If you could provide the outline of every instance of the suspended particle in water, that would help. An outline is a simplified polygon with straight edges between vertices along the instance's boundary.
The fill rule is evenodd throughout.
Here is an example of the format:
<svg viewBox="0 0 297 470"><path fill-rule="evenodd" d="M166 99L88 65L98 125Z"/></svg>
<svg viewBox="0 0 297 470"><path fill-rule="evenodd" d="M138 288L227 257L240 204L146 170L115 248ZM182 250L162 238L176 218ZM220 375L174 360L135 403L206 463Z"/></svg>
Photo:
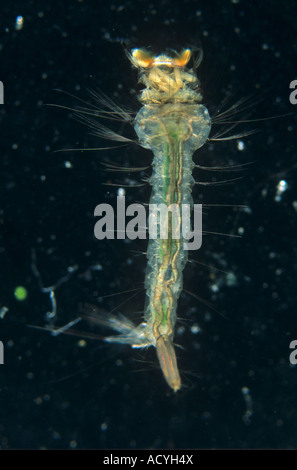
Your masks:
<svg viewBox="0 0 297 470"><path fill-rule="evenodd" d="M249 388L244 386L241 390L245 402L246 408L246 410L242 417L243 420L246 425L249 425L251 421L251 418L253 414L253 404L252 399Z"/></svg>
<svg viewBox="0 0 297 470"><path fill-rule="evenodd" d="M243 141L238 141L237 144L237 148L239 151L243 151L245 149L245 145Z"/></svg>
<svg viewBox="0 0 297 470"><path fill-rule="evenodd" d="M24 24L24 20L23 16L19 15L20 16L17 16L15 23L15 29L18 31L22 29Z"/></svg>
<svg viewBox="0 0 297 470"><path fill-rule="evenodd" d="M274 198L276 202L280 202L282 198L282 194L288 189L288 183L284 180L280 180L277 185L275 198Z"/></svg>
<svg viewBox="0 0 297 470"><path fill-rule="evenodd" d="M28 293L26 288L22 286L17 286L14 291L14 295L17 301L23 301L27 299Z"/></svg>
<svg viewBox="0 0 297 470"><path fill-rule="evenodd" d="M126 192L124 188L119 188L118 191L118 196L121 197L125 196L126 194Z"/></svg>
<svg viewBox="0 0 297 470"><path fill-rule="evenodd" d="M9 309L5 306L4 306L0 308L0 319L4 319L4 318L6 314Z"/></svg>

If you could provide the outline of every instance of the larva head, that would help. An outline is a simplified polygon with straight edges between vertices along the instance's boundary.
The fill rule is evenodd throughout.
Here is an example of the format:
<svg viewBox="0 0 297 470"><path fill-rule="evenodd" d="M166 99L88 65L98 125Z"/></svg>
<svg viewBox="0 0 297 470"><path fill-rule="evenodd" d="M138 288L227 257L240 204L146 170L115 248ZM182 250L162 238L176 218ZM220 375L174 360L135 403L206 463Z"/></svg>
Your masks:
<svg viewBox="0 0 297 470"><path fill-rule="evenodd" d="M181 53L176 53L175 57L171 57L168 55L163 54L156 56L149 52L144 49L136 48L131 51L130 59L134 66L140 68L147 69L156 66L162 66L174 68L180 68L185 67L188 63L192 55L190 49L184 49Z"/></svg>
<svg viewBox="0 0 297 470"><path fill-rule="evenodd" d="M144 49L136 48L131 51L129 57L133 65L140 70L140 81L147 87L141 92L140 101L145 104L185 103L190 103L199 102L202 98L199 89L199 82L193 69L186 69L192 55L191 49L185 49L178 53L174 51L170 54L165 54L155 55ZM202 52L199 57L202 59Z"/></svg>

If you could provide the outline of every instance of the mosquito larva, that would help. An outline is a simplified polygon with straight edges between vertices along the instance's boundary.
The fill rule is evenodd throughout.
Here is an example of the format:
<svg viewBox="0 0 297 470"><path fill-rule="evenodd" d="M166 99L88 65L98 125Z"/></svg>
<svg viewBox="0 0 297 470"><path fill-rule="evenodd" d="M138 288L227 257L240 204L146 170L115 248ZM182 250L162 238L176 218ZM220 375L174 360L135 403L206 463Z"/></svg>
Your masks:
<svg viewBox="0 0 297 470"><path fill-rule="evenodd" d="M195 72L203 59L201 49L191 69L189 65L193 55L191 49L184 49L180 53L172 51L168 54L155 55L144 49L135 48L128 55L132 65L139 71L139 80L144 86L139 98L142 106L136 115L120 107L104 95L90 92L96 104L90 104L80 100L83 105L75 110L77 119L88 125L96 136L123 144L129 144L132 140L120 135L98 122L98 118L133 123L138 139L138 144L153 152L152 175L149 180L152 190L149 206L166 207L167 220L158 215L155 219L155 236L150 236L147 251L147 267L145 279L146 299L143 319L138 326L122 315L105 314L99 313L95 307L87 306L84 311L97 323L118 333L104 338L105 342L127 344L135 348L145 348L151 346L156 348L158 360L166 382L176 392L182 386L173 342L177 313L177 303L183 287L183 271L188 259L188 241L197 231L194 217L194 231L190 234L190 210L194 208L194 216L196 210L191 194L195 181L192 175L194 167L205 169L209 168L193 164L192 158L195 151L203 146L207 140L227 140L240 138L252 132L231 136L225 135L237 125L234 120L228 121L234 114L235 104L211 121L207 108L201 104L202 96L199 81ZM232 124L229 128L209 139L210 128L213 122L221 124ZM128 170L113 163L106 169L124 171ZM246 106L246 100L242 99L237 106L237 112ZM132 171L141 171L147 168L139 166ZM55 330L57 335L60 331L65 332L65 328ZM123 230L120 230L120 238L124 238ZM202 185L213 184L202 181ZM198 228L201 236L201 224ZM225 170L224 166L216 169Z"/></svg>
<svg viewBox="0 0 297 470"><path fill-rule="evenodd" d="M155 56L143 49L133 49L129 55L131 62L139 71L139 80L146 86L139 97L142 107L135 117L134 126L140 145L151 150L154 155L152 164L153 172L149 181L152 187L150 205L166 204L167 209L176 204L179 215L183 205L193 206L191 191L195 182L192 173L194 166L192 159L193 153L207 141L211 125L210 116L205 106L200 103L202 99L199 83L194 67L190 70L187 66L192 55L190 49L186 49L179 53L165 54ZM148 264L145 281L146 301L144 321L137 327L129 322L111 317L104 318L104 324L117 331L119 335L107 337L105 341L130 344L134 348L156 347L158 360L164 376L169 386L175 391L180 390L181 382L173 343L176 318L177 302L183 287L183 270L187 261L187 251L184 244L185 240L182 236L176 237L173 228L173 218L168 213L168 238L149 239L147 253ZM160 220L156 230L161 233ZM196 67L197 68L202 58L201 52ZM180 215L179 226L183 223L182 216Z"/></svg>

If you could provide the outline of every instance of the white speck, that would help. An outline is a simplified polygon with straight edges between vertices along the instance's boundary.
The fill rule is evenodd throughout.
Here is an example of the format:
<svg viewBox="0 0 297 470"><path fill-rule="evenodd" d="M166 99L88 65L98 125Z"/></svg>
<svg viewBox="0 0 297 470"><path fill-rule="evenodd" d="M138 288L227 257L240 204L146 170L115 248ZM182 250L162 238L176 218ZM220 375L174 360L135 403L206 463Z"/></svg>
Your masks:
<svg viewBox="0 0 297 470"><path fill-rule="evenodd" d="M267 190L268 189L264 188L263 189L261 192L262 197L266 197L267 195Z"/></svg>
<svg viewBox="0 0 297 470"><path fill-rule="evenodd" d="M17 16L15 23L15 29L18 31L22 29L24 24L24 19L21 15Z"/></svg>
<svg viewBox="0 0 297 470"><path fill-rule="evenodd" d="M231 272L227 274L226 279L227 286L231 287L236 285L237 284L237 280L235 275Z"/></svg>
<svg viewBox="0 0 297 470"><path fill-rule="evenodd" d="M73 273L77 271L78 267L78 265L74 265L72 266L68 266L67 268L67 272L72 274Z"/></svg>
<svg viewBox="0 0 297 470"><path fill-rule="evenodd" d="M246 425L249 425L251 422L251 418L253 414L253 404L252 399L249 388L244 386L241 390L245 402L246 408L246 410L242 417L243 420Z"/></svg>
<svg viewBox="0 0 297 470"><path fill-rule="evenodd" d="M253 213L251 207L247 206L246 205L243 209L243 212L250 215L251 214Z"/></svg>
<svg viewBox="0 0 297 470"><path fill-rule="evenodd" d="M201 330L201 329L198 324L195 324L191 326L191 332L194 334L198 334Z"/></svg>
<svg viewBox="0 0 297 470"><path fill-rule="evenodd" d="M176 333L179 337L180 336L184 333L185 329L185 327L183 326L181 326L176 329Z"/></svg>
<svg viewBox="0 0 297 470"><path fill-rule="evenodd" d="M90 269L94 271L102 271L103 268L101 264L97 263L99 264L93 265L92 265Z"/></svg>
<svg viewBox="0 0 297 470"><path fill-rule="evenodd" d="M217 284L213 284L211 287L211 291L215 293L219 292L219 288Z"/></svg>
<svg viewBox="0 0 297 470"><path fill-rule="evenodd" d="M237 149L241 151L243 151L245 147L244 142L242 141L238 141L237 144Z"/></svg>
<svg viewBox="0 0 297 470"><path fill-rule="evenodd" d="M5 306L3 306L0 310L0 319L4 319L5 315L9 309Z"/></svg>
<svg viewBox="0 0 297 470"><path fill-rule="evenodd" d="M123 188L119 188L118 191L118 196L120 197L124 197L126 193L125 189Z"/></svg>
<svg viewBox="0 0 297 470"><path fill-rule="evenodd" d="M280 202L282 197L282 194L288 189L288 185L286 181L284 180L280 180L277 186L275 198L274 198L276 202Z"/></svg>
<svg viewBox="0 0 297 470"><path fill-rule="evenodd" d="M285 191L287 188L287 182L285 180L281 180L278 185L278 188L280 191L281 192Z"/></svg>
<svg viewBox="0 0 297 470"><path fill-rule="evenodd" d="M106 431L108 427L107 423L103 422L105 423L102 423L100 427L101 429L101 431Z"/></svg>
<svg viewBox="0 0 297 470"><path fill-rule="evenodd" d="M262 44L262 49L264 50L268 50L269 48L268 44L267 43L263 43L265 44Z"/></svg>
<svg viewBox="0 0 297 470"><path fill-rule="evenodd" d="M69 169L73 167L71 162L69 161L65 161L64 164L65 168L68 168Z"/></svg>

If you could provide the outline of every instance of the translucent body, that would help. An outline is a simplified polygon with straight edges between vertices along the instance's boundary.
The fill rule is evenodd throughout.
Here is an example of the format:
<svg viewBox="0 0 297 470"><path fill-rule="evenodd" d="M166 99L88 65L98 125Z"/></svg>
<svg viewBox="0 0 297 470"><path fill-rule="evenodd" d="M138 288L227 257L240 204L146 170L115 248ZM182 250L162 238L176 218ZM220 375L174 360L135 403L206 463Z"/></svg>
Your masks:
<svg viewBox="0 0 297 470"><path fill-rule="evenodd" d="M210 119L207 109L202 105L179 104L145 105L136 116L135 127L140 142L143 146L152 150L154 154L153 167L153 173L150 182L152 189L150 204L164 204L168 207L175 203L179 208L183 204L193 204L191 193L194 182L192 175L193 164L192 157L194 152L206 142L210 129ZM183 270L187 260L187 252L184 248L183 238L175 239L169 223L168 239L149 240L147 253L148 263L145 285L147 296L145 315L146 326L145 333L149 343L157 347L158 358L165 377L169 385L176 391L180 386L180 382L174 350L172 344L176 319L177 302L183 286Z"/></svg>
<svg viewBox="0 0 297 470"><path fill-rule="evenodd" d="M192 156L208 139L211 123L207 109L202 104L197 104L202 98L199 89L199 83L194 71L185 69L191 55L188 49L172 57L165 55L155 57L140 49L134 49L131 54L131 61L140 71L140 79L146 86L141 95L140 100L143 104L135 119L135 129L141 145L152 150L154 157L152 164L153 172L150 181L152 188L150 205L165 204L167 208L176 205L180 215L183 203L193 206L191 193L194 182L192 171L194 166ZM161 238L162 226L157 218L157 238L149 240L147 252L148 265L145 282L146 298L144 321L138 326L130 325L127 329L127 322L123 322L123 327L112 325L112 319L109 326L122 334L105 338L111 342L127 343L134 347L155 346L161 369L168 384L176 392L181 384L173 342L176 319L177 302L183 287L183 270L187 261L187 252L184 248L183 237L177 238L173 228L173 219L169 211L168 222L168 238ZM183 221L180 216L179 223Z"/></svg>

